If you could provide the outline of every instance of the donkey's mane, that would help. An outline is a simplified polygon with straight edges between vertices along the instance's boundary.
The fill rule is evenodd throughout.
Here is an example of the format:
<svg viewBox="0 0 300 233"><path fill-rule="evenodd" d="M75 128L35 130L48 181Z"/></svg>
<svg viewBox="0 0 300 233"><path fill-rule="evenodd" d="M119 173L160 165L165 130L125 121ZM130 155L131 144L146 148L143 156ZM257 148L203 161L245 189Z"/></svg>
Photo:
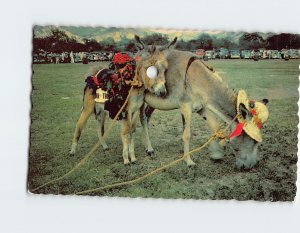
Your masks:
<svg viewBox="0 0 300 233"><path fill-rule="evenodd" d="M212 99L213 97L213 101L217 108L227 115L231 116L235 115L236 108L235 107L237 95L237 91L231 88L229 88L227 82L223 80L223 78L213 69L205 64L201 62L204 67L206 68L209 75L208 77L212 79L214 87L214 91L211 94Z"/></svg>

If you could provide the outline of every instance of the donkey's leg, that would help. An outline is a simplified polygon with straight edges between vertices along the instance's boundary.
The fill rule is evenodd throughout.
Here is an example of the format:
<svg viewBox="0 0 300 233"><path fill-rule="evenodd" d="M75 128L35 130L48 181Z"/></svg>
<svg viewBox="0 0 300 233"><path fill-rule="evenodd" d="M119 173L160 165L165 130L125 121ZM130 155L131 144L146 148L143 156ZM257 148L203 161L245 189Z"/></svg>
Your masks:
<svg viewBox="0 0 300 233"><path fill-rule="evenodd" d="M235 161L236 168L240 169L242 168L249 169L255 166L258 161L258 152L257 154L258 147L258 143L248 137L248 136L243 135L236 138L234 139L239 140L240 140L240 143L238 141L239 145L241 143L243 144L243 147L239 148L237 151L236 158L236 163Z"/></svg>
<svg viewBox="0 0 300 233"><path fill-rule="evenodd" d="M130 127L131 127L130 132L129 141L130 139L129 150L129 154L131 161L131 162L135 162L136 160L134 146L134 133L136 129L137 117L138 119L139 112L137 111L133 113L132 116Z"/></svg>
<svg viewBox="0 0 300 233"><path fill-rule="evenodd" d="M107 115L102 104L98 106L97 105L99 104L96 104L96 108L97 112L96 118L98 122L98 134L99 140L102 140L101 144L104 150L108 150L108 147L105 140L103 138L103 141L102 138L104 134L104 127L106 115Z"/></svg>
<svg viewBox="0 0 300 233"><path fill-rule="evenodd" d="M224 146L222 146L219 142L219 140L213 140L209 145L209 149L211 153L210 156L211 159L218 160L223 159L224 155ZM215 116L214 113L213 113L209 111L205 111L205 112L203 115L204 119L206 120L208 125L212 132L212 133L216 132L219 128L220 125Z"/></svg>
<svg viewBox="0 0 300 233"><path fill-rule="evenodd" d="M74 134L71 148L70 155L74 155L76 152L77 145L81 135L81 133L86 122L89 117L93 111L95 106L94 99L92 94L92 90L88 89L85 92L83 104L83 107L79 118L77 122Z"/></svg>
<svg viewBox="0 0 300 233"><path fill-rule="evenodd" d="M147 155L151 156L154 155L154 149L152 147L151 142L149 137L148 126L149 121L150 117L154 110L154 108L151 108L151 111L149 111L150 115L148 117L146 110L151 107L147 106L145 109L145 105L143 105L140 110L140 120L143 130L144 140L146 144L146 149Z"/></svg>
<svg viewBox="0 0 300 233"><path fill-rule="evenodd" d="M144 104L143 109L144 107L144 113L148 123L149 123L151 117L155 109L156 108L153 108L147 105L146 107Z"/></svg>
<svg viewBox="0 0 300 233"><path fill-rule="evenodd" d="M191 116L192 112L191 107L189 104L182 104L180 108L182 115L183 116L185 121L185 125L182 138L183 139L184 149L184 156L186 156L187 157L183 160L185 160L188 166L190 166L195 165L195 164L190 157L190 155L187 156L185 155L190 152L189 151L190 131L191 123Z"/></svg>
<svg viewBox="0 0 300 233"><path fill-rule="evenodd" d="M124 165L129 164L129 159L128 155L129 151L130 137L130 122L129 115L127 118L122 121L121 139L122 139L123 147L123 151L122 153Z"/></svg>
<svg viewBox="0 0 300 233"><path fill-rule="evenodd" d="M129 150L129 154L131 162L135 162L136 160L134 148L134 133L130 133L130 137L129 141L130 139Z"/></svg>
<svg viewBox="0 0 300 233"><path fill-rule="evenodd" d="M132 133L136 132L136 127L137 121L139 114L139 112L137 111L133 113L132 116L131 121L130 119L131 125L130 132Z"/></svg>

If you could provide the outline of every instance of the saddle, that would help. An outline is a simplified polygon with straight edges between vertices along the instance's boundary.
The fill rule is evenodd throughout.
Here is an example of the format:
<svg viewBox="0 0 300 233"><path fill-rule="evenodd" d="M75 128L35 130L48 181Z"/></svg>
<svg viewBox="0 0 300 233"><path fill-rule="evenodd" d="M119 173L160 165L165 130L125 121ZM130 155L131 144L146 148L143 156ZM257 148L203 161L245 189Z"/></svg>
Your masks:
<svg viewBox="0 0 300 233"><path fill-rule="evenodd" d="M88 76L85 81L86 83L86 88L91 88L95 97L95 102L100 103L104 103L104 109L108 111L110 118L114 118L124 103L131 87L130 82L132 82L134 78L135 70L135 60L125 63L122 72L118 72L118 69L114 69L115 67L108 69L107 68L99 70L96 75L92 76ZM125 109L119 116L117 120L122 120L128 115Z"/></svg>

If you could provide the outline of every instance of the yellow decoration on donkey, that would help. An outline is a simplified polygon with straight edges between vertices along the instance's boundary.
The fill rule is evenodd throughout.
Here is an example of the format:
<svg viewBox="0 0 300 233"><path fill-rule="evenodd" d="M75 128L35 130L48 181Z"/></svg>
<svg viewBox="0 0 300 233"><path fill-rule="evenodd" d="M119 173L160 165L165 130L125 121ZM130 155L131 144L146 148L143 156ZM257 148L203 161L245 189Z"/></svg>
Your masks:
<svg viewBox="0 0 300 233"><path fill-rule="evenodd" d="M103 90L100 88L99 87L96 91L96 95L95 102L98 103L106 103L104 102L108 100L107 96L107 92Z"/></svg>

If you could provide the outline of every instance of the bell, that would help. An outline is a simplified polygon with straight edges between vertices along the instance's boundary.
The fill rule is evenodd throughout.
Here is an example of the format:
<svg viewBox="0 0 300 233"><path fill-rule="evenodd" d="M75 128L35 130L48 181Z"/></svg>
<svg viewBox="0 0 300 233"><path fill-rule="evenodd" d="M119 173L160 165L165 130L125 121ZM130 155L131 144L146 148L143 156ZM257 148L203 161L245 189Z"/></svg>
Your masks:
<svg viewBox="0 0 300 233"><path fill-rule="evenodd" d="M96 92L96 95L95 102L100 103L104 103L108 100L107 96L107 92L103 90L100 88L98 88Z"/></svg>

